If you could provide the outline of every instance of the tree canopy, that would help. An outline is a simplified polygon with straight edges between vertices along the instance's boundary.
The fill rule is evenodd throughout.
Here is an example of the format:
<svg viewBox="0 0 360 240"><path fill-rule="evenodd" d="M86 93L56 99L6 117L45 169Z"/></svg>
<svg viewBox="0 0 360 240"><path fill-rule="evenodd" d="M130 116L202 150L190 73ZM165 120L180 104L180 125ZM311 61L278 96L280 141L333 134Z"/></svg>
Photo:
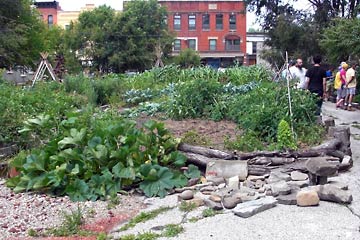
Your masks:
<svg viewBox="0 0 360 240"><path fill-rule="evenodd" d="M34 65L35 60L39 59L39 53L44 50L45 46L44 39L46 28L42 21L39 19L37 10L31 7L31 0L21 0L17 1L9 0L2 0L0 3L0 68L9 68L15 65Z"/></svg>
<svg viewBox="0 0 360 240"><path fill-rule="evenodd" d="M165 9L157 4L156 0L145 1L143 0L135 0L127 3L124 10L121 14L117 14L112 8L105 6L101 6L91 11L82 13L79 17L78 21L66 32L66 41L72 52L76 52L80 58L89 60L92 70L96 70L100 72L123 72L129 69L144 70L153 66L156 60L156 53L155 49L160 47L164 55L170 52L173 39L172 35L168 30L165 20L167 13Z"/></svg>

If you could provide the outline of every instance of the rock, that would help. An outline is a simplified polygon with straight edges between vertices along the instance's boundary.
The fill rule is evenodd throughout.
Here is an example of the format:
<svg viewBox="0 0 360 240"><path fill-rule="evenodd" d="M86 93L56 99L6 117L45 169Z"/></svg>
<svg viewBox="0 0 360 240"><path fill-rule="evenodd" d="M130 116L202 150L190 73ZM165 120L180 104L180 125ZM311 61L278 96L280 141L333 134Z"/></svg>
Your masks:
<svg viewBox="0 0 360 240"><path fill-rule="evenodd" d="M241 217L246 218L254 215L258 213L276 206L277 201L274 197L270 197L268 196L263 198L252 201L241 203L236 206L233 210L234 214Z"/></svg>
<svg viewBox="0 0 360 240"><path fill-rule="evenodd" d="M249 195L248 193L240 192L236 192L238 193L234 193L233 196L237 197L236 198L241 200L241 202L244 202L256 200L260 198L260 195L257 193L253 195Z"/></svg>
<svg viewBox="0 0 360 240"><path fill-rule="evenodd" d="M190 190L187 190L183 191L181 194L180 192L179 198L183 200L189 200L193 198L194 196L194 192Z"/></svg>
<svg viewBox="0 0 360 240"><path fill-rule="evenodd" d="M347 155L345 155L342 160L341 163L344 164L350 164L352 166L353 165L353 161L351 156Z"/></svg>
<svg viewBox="0 0 360 240"><path fill-rule="evenodd" d="M221 204L222 203L215 202L208 199L204 199L204 202L206 206L212 209L217 210L222 210L223 208Z"/></svg>
<svg viewBox="0 0 360 240"><path fill-rule="evenodd" d="M291 179L294 181L303 181L308 179L308 175L298 171L292 171L291 174Z"/></svg>
<svg viewBox="0 0 360 240"><path fill-rule="evenodd" d="M222 183L218 185L218 189L225 188L226 187L226 183Z"/></svg>
<svg viewBox="0 0 360 240"><path fill-rule="evenodd" d="M188 182L187 186L190 187L195 185L199 182L200 178L191 178L193 179L189 179Z"/></svg>
<svg viewBox="0 0 360 240"><path fill-rule="evenodd" d="M180 193L185 191L186 190L194 190L197 188L195 186L191 186L191 187L175 188L174 190L176 193Z"/></svg>
<svg viewBox="0 0 360 240"><path fill-rule="evenodd" d="M220 177L229 178L234 176L238 176L241 181L245 180L247 178L248 172L248 166L247 161L241 160L227 161L229 160L218 160L214 161L211 161L207 163L206 170L206 177L209 181L212 177Z"/></svg>
<svg viewBox="0 0 360 240"><path fill-rule="evenodd" d="M224 177L212 177L211 175L210 179L207 179L208 181L213 183L213 184L217 186L226 182Z"/></svg>
<svg viewBox="0 0 360 240"><path fill-rule="evenodd" d="M221 202L221 197L220 196L213 193L212 195L211 193L211 197L210 195L209 200L216 202Z"/></svg>
<svg viewBox="0 0 360 240"><path fill-rule="evenodd" d="M326 184L324 185L320 185L314 186L311 188L318 192L318 194L321 200L334 202L348 204L352 202L352 197L351 193L345 190L343 190L331 184Z"/></svg>
<svg viewBox="0 0 360 240"><path fill-rule="evenodd" d="M202 194L208 193L206 194L211 194L211 192L213 192L218 189L214 186L207 186L202 188L201 187L200 192L204 193Z"/></svg>
<svg viewBox="0 0 360 240"><path fill-rule="evenodd" d="M291 180L291 176L290 178L289 174L280 172L271 172L269 178L265 181L268 183L273 183L278 182L282 180L286 181L290 181Z"/></svg>
<svg viewBox="0 0 360 240"><path fill-rule="evenodd" d="M307 180L303 181L292 181L286 182L291 186L296 186L301 188L309 186L309 181Z"/></svg>
<svg viewBox="0 0 360 240"><path fill-rule="evenodd" d="M255 183L255 189L258 189L263 187L264 183L262 180L257 180Z"/></svg>
<svg viewBox="0 0 360 240"><path fill-rule="evenodd" d="M348 185L342 182L334 181L329 181L328 184L333 185L343 190L348 190Z"/></svg>
<svg viewBox="0 0 360 240"><path fill-rule="evenodd" d="M204 200L201 198L196 197L196 198L194 197L193 199L187 200L188 203L193 204L197 207L203 206L204 204Z"/></svg>
<svg viewBox="0 0 360 240"><path fill-rule="evenodd" d="M228 209L233 209L237 204L242 202L241 198L236 197L236 195L232 195L234 196L224 197L224 198L222 202L224 207Z"/></svg>
<svg viewBox="0 0 360 240"><path fill-rule="evenodd" d="M255 188L255 185L253 181L245 180L242 184L242 186L249 188L253 188L251 189Z"/></svg>
<svg viewBox="0 0 360 240"><path fill-rule="evenodd" d="M265 191L265 187L262 187L258 189L258 193L265 193L266 189Z"/></svg>
<svg viewBox="0 0 360 240"><path fill-rule="evenodd" d="M249 181L257 182L255 181L260 180L264 181L267 176L265 175L261 176L249 175L247 178L248 182Z"/></svg>
<svg viewBox="0 0 360 240"><path fill-rule="evenodd" d="M299 192L298 192L296 196L297 204L299 206L314 206L318 205L320 200L318 195L316 191L312 190L303 190Z"/></svg>
<svg viewBox="0 0 360 240"><path fill-rule="evenodd" d="M296 199L297 193L295 192L290 193L292 194L284 195L280 195L277 197L275 198L277 199L279 204L288 205L296 205L297 203L297 197Z"/></svg>
<svg viewBox="0 0 360 240"><path fill-rule="evenodd" d="M228 179L228 187L232 189L237 190L239 189L239 177L237 176L235 176Z"/></svg>
<svg viewBox="0 0 360 240"><path fill-rule="evenodd" d="M291 189L289 185L284 181L279 181L281 182L276 182L272 184L271 183L271 188L273 195L273 196L282 195L286 195L291 193Z"/></svg>
<svg viewBox="0 0 360 240"><path fill-rule="evenodd" d="M335 175L337 172L338 168L337 166L326 161L326 158L322 157L316 157L308 160L305 165L306 165L307 170L311 173L317 176L325 176L327 177Z"/></svg>

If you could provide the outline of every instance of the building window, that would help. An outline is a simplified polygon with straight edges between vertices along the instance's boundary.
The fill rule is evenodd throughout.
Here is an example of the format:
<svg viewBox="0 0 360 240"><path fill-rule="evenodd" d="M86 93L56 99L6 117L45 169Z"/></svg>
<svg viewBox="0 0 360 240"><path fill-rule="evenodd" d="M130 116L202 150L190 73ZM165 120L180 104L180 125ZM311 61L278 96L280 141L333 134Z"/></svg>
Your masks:
<svg viewBox="0 0 360 240"><path fill-rule="evenodd" d="M234 14L230 14L229 19L229 26L230 30L235 30L236 28L236 15Z"/></svg>
<svg viewBox="0 0 360 240"><path fill-rule="evenodd" d="M202 29L205 30L209 30L210 28L210 15L208 14L203 14L202 17Z"/></svg>
<svg viewBox="0 0 360 240"><path fill-rule="evenodd" d="M209 50L215 51L216 49L217 44L217 40L215 39L210 39L209 42Z"/></svg>
<svg viewBox="0 0 360 240"><path fill-rule="evenodd" d="M48 26L52 26L53 24L53 15L48 15Z"/></svg>
<svg viewBox="0 0 360 240"><path fill-rule="evenodd" d="M174 15L174 30L181 30L181 16L179 15Z"/></svg>
<svg viewBox="0 0 360 240"><path fill-rule="evenodd" d="M216 30L222 30L223 28L223 14L216 14Z"/></svg>
<svg viewBox="0 0 360 240"><path fill-rule="evenodd" d="M257 52L257 42L252 42L252 54L256 54Z"/></svg>
<svg viewBox="0 0 360 240"><path fill-rule="evenodd" d="M70 25L68 24L66 25L65 26L65 30L69 30L70 29Z"/></svg>
<svg viewBox="0 0 360 240"><path fill-rule="evenodd" d="M225 46L226 50L231 50L229 51L236 50L240 50L240 38L235 38L237 39L226 39L225 42Z"/></svg>
<svg viewBox="0 0 360 240"><path fill-rule="evenodd" d="M188 48L195 50L196 50L196 39L188 39Z"/></svg>
<svg viewBox="0 0 360 240"><path fill-rule="evenodd" d="M181 40L179 39L175 39L173 47L174 49L174 51L180 51L181 49Z"/></svg>
<svg viewBox="0 0 360 240"><path fill-rule="evenodd" d="M196 16L194 15L189 15L188 18L188 26L189 30L195 30L196 28Z"/></svg>

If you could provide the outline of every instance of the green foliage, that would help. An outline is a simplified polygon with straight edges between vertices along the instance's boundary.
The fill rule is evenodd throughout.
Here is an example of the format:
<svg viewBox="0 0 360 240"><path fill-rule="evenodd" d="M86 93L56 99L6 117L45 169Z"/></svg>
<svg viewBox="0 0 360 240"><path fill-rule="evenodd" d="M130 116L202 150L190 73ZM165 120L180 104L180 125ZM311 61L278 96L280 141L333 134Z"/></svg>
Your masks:
<svg viewBox="0 0 360 240"><path fill-rule="evenodd" d="M233 141L229 139L225 139L224 142L225 148L229 149L230 150L238 150L246 152L249 152L257 150L262 150L265 148L264 143L258 133L255 132L250 130L246 130L241 136L237 136L235 141Z"/></svg>
<svg viewBox="0 0 360 240"><path fill-rule="evenodd" d="M64 90L63 86L55 82L44 83L39 81L34 88L21 88L7 84L1 84L0 101L0 123L1 127L0 132L0 142L4 144L11 143L17 143L21 147L26 147L28 139L21 136L18 132L22 127L25 120L29 118L33 118L41 113L44 116L50 116L51 119L61 119L65 114L67 112L79 107L83 104L83 99L77 97L73 95L67 95ZM44 130L42 134L47 134Z"/></svg>
<svg viewBox="0 0 360 240"><path fill-rule="evenodd" d="M75 211L71 210L71 213L63 213L64 220L63 223L59 227L51 229L48 231L51 235L61 237L66 236L70 236L81 233L80 234L80 235L85 233L86 232L80 233L80 228L83 223L84 223L84 219L82 211L79 206L78 207Z"/></svg>
<svg viewBox="0 0 360 240"><path fill-rule="evenodd" d="M352 37L355 36L359 36L360 32L360 19L355 18L353 19L335 19L329 27L325 29L322 35L322 39L320 41L321 46L326 52L329 59L332 63L337 64L341 61L347 60L351 56L352 59L356 59L360 58L360 39Z"/></svg>
<svg viewBox="0 0 360 240"><path fill-rule="evenodd" d="M300 124L297 128L297 137L298 143L307 146L311 146L316 145L321 143L324 138L326 134L326 132L325 128L318 124L314 123L310 124Z"/></svg>
<svg viewBox="0 0 360 240"><path fill-rule="evenodd" d="M197 207L196 203L192 202L182 201L179 207L179 210L184 212L188 212L192 211L197 208Z"/></svg>
<svg viewBox="0 0 360 240"><path fill-rule="evenodd" d="M140 214L133 218L127 223L118 230L123 231L124 231L134 227L136 224L147 221L153 219L159 215L171 209L170 207L160 207L160 208L153 210L149 212L141 212Z"/></svg>
<svg viewBox="0 0 360 240"><path fill-rule="evenodd" d="M177 167L185 165L186 157L176 151L176 144L162 124L152 121L147 121L143 126L142 130L136 128L134 122L120 119L110 115L103 115L102 118L94 118L87 122L77 122L75 117L61 122L57 136L41 149L35 149L25 158L15 158L11 163L15 166L21 166L21 175L7 181L7 186L14 188L14 192L29 191L45 191L60 195L69 195L72 200L77 201L103 199L107 196L113 196L125 186L138 182L147 196L165 196L167 191L174 187L186 186L187 180L185 176L174 170L169 169L170 166Z"/></svg>
<svg viewBox="0 0 360 240"><path fill-rule="evenodd" d="M176 237L176 236L184 231L184 229L181 225L175 224L169 224L167 225L166 225L164 230L161 235L163 237Z"/></svg>
<svg viewBox="0 0 360 240"><path fill-rule="evenodd" d="M211 208L208 208L202 211L202 216L205 218L214 216L218 214L222 213L222 211L217 211Z"/></svg>
<svg viewBox="0 0 360 240"><path fill-rule="evenodd" d="M131 234L122 236L121 239L122 240L154 240L160 237L160 235L156 233L150 232L146 232L135 235L133 234Z"/></svg>
<svg viewBox="0 0 360 240"><path fill-rule="evenodd" d="M186 143L192 145L203 146L207 146L210 144L210 140L206 138L205 137L198 134L197 132L193 131L187 131L182 138L181 142Z"/></svg>
<svg viewBox="0 0 360 240"><path fill-rule="evenodd" d="M167 114L172 118L177 119L190 118L209 117L214 106L219 96L222 91L222 87L220 83L215 80L211 79L206 80L202 79L196 79L198 80L189 81L177 86L176 87L176 95L172 96L172 97L168 103L167 110Z"/></svg>
<svg viewBox="0 0 360 240"><path fill-rule="evenodd" d="M295 140L290 128L289 124L283 118L279 123L277 131L277 143L279 148L282 149L291 149L293 150L297 148Z"/></svg>
<svg viewBox="0 0 360 240"><path fill-rule="evenodd" d="M187 49L182 50L179 55L175 57L175 63L180 66L184 68L187 68L196 67L200 65L200 61L201 59L198 53L194 50L190 48L185 48Z"/></svg>

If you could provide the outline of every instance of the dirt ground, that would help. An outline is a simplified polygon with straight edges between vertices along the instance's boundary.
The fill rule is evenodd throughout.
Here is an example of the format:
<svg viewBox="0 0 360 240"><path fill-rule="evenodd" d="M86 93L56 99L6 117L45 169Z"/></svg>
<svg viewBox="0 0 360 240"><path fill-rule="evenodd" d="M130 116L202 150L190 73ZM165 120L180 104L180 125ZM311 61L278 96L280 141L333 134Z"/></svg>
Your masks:
<svg viewBox="0 0 360 240"><path fill-rule="evenodd" d="M149 118L148 116L143 116L137 119L138 124L143 124L146 120L151 119L161 122L165 123L165 128L169 130L175 138L182 138L183 141L190 144L201 146L205 146L220 150L224 150L224 140L226 139L235 140L237 135L241 135L241 130L238 128L236 123L229 121L220 121L216 122L211 120L191 119L179 120L170 120L172 119L161 120L153 117Z"/></svg>

